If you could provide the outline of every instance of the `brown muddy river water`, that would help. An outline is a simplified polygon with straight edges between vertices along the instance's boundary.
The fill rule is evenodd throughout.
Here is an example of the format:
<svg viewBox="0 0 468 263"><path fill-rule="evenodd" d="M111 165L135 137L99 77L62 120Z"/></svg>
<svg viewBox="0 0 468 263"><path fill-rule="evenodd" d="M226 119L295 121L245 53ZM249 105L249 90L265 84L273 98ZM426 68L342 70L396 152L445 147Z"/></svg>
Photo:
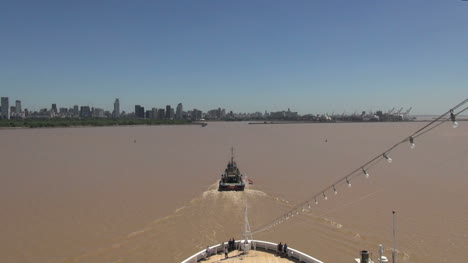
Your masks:
<svg viewBox="0 0 468 263"><path fill-rule="evenodd" d="M205 247L233 238L240 239L244 226L244 206L248 207L250 224L255 228L268 222L299 202L304 200L419 128L424 123L310 124L257 125L218 122L203 128L196 126L158 126L0 130L0 263L34 262L41 263L84 262L88 263L137 262L179 262ZM415 150L404 144L390 153L394 163L381 162L369 171L371 178L357 177L352 180L352 187L338 186L338 196L330 192L327 201L321 200L308 211L272 229L254 235L255 239L286 243L327 263L351 262L361 249L369 249L376 259L378 244L384 244L386 256L390 258L392 242L392 209L397 211L397 242L399 262L466 262L468 243L468 123L462 122L456 130L448 123L417 139ZM229 159L231 145L235 149L236 159L241 171L255 182L244 192L217 192L216 184Z"/></svg>

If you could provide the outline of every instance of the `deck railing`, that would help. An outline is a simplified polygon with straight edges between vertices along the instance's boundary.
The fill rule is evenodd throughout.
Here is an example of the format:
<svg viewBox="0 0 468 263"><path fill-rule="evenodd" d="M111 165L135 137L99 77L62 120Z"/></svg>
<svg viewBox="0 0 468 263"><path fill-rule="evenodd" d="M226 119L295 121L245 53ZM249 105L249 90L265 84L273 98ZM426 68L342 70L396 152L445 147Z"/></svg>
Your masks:
<svg viewBox="0 0 468 263"><path fill-rule="evenodd" d="M181 262L184 263L196 263L201 260L209 256L214 255L223 252L224 247L227 246L227 242L209 247L209 255L207 254L205 249L193 255L187 259ZM248 240L249 246L252 249L261 250L270 253L278 253L277 248L278 244L270 242L258 240ZM305 263L323 263L323 262L308 255L292 248L288 248L287 254L289 258L295 259ZM238 249L243 250L245 241L241 240L237 240L235 243L235 248Z"/></svg>

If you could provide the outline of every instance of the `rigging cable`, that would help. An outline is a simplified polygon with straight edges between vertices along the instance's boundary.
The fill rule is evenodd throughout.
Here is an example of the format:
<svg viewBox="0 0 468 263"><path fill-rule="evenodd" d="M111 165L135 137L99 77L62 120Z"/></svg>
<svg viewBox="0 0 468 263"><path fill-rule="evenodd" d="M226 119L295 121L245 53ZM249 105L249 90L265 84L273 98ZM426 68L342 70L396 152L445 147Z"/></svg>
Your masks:
<svg viewBox="0 0 468 263"><path fill-rule="evenodd" d="M299 215L299 211L305 211L305 207L311 208L310 202L314 201L317 206L318 202L317 198L321 196L326 200L327 200L326 192L330 190L337 194L336 186L341 183L345 182L350 188L351 186L350 180L354 177L363 174L368 178L369 176L368 170L373 167L381 161L385 159L390 163L393 160L389 157L389 153L398 146L409 141L411 144L411 148L414 148L414 139L421 136L430 131L438 127L447 121L451 120L453 124L454 129L459 125L456 121L456 117L468 109L468 106L456 113L453 112L468 102L468 98L467 98L447 111L414 132L388 149L374 157L365 163L328 186L319 191L309 199L300 203L299 204L276 218L271 222L251 231L249 235L260 233L282 223L295 215ZM445 117L448 115L449 113L449 117Z"/></svg>

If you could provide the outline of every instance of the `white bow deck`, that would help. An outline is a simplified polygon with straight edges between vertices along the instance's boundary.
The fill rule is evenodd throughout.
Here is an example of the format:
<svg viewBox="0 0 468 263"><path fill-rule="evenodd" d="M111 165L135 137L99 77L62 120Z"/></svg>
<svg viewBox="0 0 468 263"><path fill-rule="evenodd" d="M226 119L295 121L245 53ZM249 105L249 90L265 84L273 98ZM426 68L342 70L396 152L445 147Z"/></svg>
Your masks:
<svg viewBox="0 0 468 263"><path fill-rule="evenodd" d="M323 263L323 262L308 255L292 248L288 248L287 255L277 256L277 244L271 242L256 240L248 240L247 253L244 254L245 245L243 240L237 240L235 243L236 250L229 252L229 259L225 259L223 247L227 246L227 242L209 247L209 255L207 255L206 250L203 250L182 261L182 263L189 263L204 262L208 263L215 262L234 262L257 263L272 263L293 262L316 263Z"/></svg>

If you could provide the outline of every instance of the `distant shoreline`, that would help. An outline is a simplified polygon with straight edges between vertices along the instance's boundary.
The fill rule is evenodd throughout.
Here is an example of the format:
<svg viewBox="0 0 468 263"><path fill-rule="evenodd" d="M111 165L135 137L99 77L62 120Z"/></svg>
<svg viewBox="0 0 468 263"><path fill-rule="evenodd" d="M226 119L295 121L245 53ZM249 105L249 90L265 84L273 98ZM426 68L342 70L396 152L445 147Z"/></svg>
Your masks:
<svg viewBox="0 0 468 263"><path fill-rule="evenodd" d="M379 121L329 121L325 122L315 121L262 121L250 122L247 124L252 125L258 125L279 124L347 124L354 123L361 124L392 123L419 123L430 122L434 120L419 120L397 121L389 121L385 122ZM468 119L460 119L456 121L468 121ZM449 120L445 120L445 121L450 122Z"/></svg>
<svg viewBox="0 0 468 263"><path fill-rule="evenodd" d="M177 126L196 125L202 127L204 127L210 123L225 122L221 120L207 120L202 122L198 121L164 120L138 119L122 119L118 120L100 119L49 119L47 120L28 119L24 120L0 120L0 130L29 129L60 128L78 128L101 127L120 127L143 126ZM253 121L246 123L250 125L267 125L290 124L348 124L352 123L363 124L390 123L426 123L431 121L434 119L425 119L421 120L391 121L386 122L372 121L328 121L324 122L316 121L288 121L276 120L270 121ZM468 121L468 119L457 119L457 121L462 122ZM248 122L246 121L238 121L241 122Z"/></svg>
<svg viewBox="0 0 468 263"><path fill-rule="evenodd" d="M125 125L113 125L93 126L64 126L44 127L0 127L0 131L5 130L23 130L42 129L50 129L71 128L99 128L120 127L136 127L149 126L147 127L156 126L198 126L202 127L202 123L187 123L185 124L145 124Z"/></svg>
<svg viewBox="0 0 468 263"><path fill-rule="evenodd" d="M205 123L182 120L163 120L141 119L27 119L23 120L0 120L0 129L25 129L48 128L74 128L97 127L113 127L120 126L118 127L141 126L158 126L162 125L166 126L179 125L197 125L202 126L206 125Z"/></svg>

